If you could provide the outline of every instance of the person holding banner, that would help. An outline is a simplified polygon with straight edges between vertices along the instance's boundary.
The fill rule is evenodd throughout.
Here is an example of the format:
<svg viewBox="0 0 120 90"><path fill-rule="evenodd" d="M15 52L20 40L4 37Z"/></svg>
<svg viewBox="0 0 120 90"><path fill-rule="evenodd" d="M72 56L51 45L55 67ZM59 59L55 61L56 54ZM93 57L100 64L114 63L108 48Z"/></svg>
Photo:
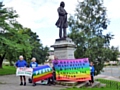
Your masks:
<svg viewBox="0 0 120 90"><path fill-rule="evenodd" d="M89 80L91 86L94 82L94 75L95 69L93 65L93 62L90 62L90 68L91 74L90 72L91 76L91 80Z"/></svg>
<svg viewBox="0 0 120 90"><path fill-rule="evenodd" d="M36 62L36 58L33 57L32 60L31 64L30 62L30 67L34 69L34 68L38 67L38 63ZM36 83L33 83L33 86L36 86ZM29 77L29 82L32 81Z"/></svg>
<svg viewBox="0 0 120 90"><path fill-rule="evenodd" d="M54 57L53 68L53 76L55 81L56 79L56 73L55 68L55 64L58 64L58 59L55 55Z"/></svg>
<svg viewBox="0 0 120 90"><path fill-rule="evenodd" d="M54 64L58 64L57 63L58 58L55 56L54 55L54 60L57 62L53 63L52 60L49 60L49 65L52 69L52 75L54 75L50 78L48 78L48 83L49 85L54 84L55 86L56 74ZM51 81L52 79L52 83Z"/></svg>
<svg viewBox="0 0 120 90"><path fill-rule="evenodd" d="M19 59L16 63L15 66L18 68L26 68L27 67L27 63L24 59L22 55L20 57L19 55ZM26 86L26 77L24 76L20 76L20 83L21 81L20 85L22 85ZM24 79L24 83L23 85L23 81Z"/></svg>
<svg viewBox="0 0 120 90"><path fill-rule="evenodd" d="M32 60L31 64L30 62L30 67L33 68L38 67L38 63L36 62L36 58L33 57Z"/></svg>

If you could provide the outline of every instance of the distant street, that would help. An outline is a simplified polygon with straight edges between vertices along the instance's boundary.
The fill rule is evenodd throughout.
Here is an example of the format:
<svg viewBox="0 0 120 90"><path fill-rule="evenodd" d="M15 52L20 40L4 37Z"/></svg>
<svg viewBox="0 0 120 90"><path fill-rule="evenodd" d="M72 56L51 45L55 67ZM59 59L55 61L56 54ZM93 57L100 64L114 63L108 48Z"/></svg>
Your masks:
<svg viewBox="0 0 120 90"><path fill-rule="evenodd" d="M112 76L118 78L120 77L120 66L108 66L104 68L103 71L105 72L101 72L100 76L101 75L105 75Z"/></svg>

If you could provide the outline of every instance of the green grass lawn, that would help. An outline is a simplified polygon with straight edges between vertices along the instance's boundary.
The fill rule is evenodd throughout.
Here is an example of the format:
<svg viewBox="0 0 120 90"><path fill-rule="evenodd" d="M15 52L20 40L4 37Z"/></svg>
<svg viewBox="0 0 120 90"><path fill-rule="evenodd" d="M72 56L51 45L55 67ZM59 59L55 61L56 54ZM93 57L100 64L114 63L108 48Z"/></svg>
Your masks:
<svg viewBox="0 0 120 90"><path fill-rule="evenodd" d="M106 85L106 87L108 87L114 90L120 90L120 82L119 81L109 80L102 79L98 79L96 80L102 83L105 83Z"/></svg>
<svg viewBox="0 0 120 90"><path fill-rule="evenodd" d="M2 70L1 68L0 71L0 75L6 75L15 74L16 70L17 69L13 66L3 66Z"/></svg>
<svg viewBox="0 0 120 90"><path fill-rule="evenodd" d="M62 89L63 90L120 90L120 82L111 80L99 79L96 80L102 83L106 84L106 87L98 88L84 88L86 87L82 88L78 88L74 87L75 88Z"/></svg>
<svg viewBox="0 0 120 90"><path fill-rule="evenodd" d="M62 89L63 90L113 90L113 89L105 87L103 88L74 88Z"/></svg>

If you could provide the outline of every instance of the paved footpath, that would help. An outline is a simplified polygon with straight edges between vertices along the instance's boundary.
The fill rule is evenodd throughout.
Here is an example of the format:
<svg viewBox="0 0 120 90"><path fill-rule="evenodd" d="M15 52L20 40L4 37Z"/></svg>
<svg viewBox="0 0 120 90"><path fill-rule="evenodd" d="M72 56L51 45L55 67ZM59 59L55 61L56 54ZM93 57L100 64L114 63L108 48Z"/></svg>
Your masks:
<svg viewBox="0 0 120 90"><path fill-rule="evenodd" d="M3 76L0 76L0 82L4 83L2 84L0 84L0 90L59 90L65 88L65 87L54 85L50 86L46 85L38 85L34 87L33 88L32 84L28 83L27 84L26 86L19 86L19 77L17 77L14 75L7 75Z"/></svg>
<svg viewBox="0 0 120 90"><path fill-rule="evenodd" d="M38 85L34 87L33 88L32 84L28 83L27 84L26 86L19 86L19 77L17 77L14 75L7 75L3 76L0 76L0 83L2 82L4 84L0 84L0 89L1 90L34 90L32 89L37 90L58 90L66 88L63 86L54 85L50 86L46 85ZM99 78L103 78L108 80L112 80L119 81L120 83L120 79L119 78L111 77L113 76L102 75L99 75L95 76L95 79Z"/></svg>

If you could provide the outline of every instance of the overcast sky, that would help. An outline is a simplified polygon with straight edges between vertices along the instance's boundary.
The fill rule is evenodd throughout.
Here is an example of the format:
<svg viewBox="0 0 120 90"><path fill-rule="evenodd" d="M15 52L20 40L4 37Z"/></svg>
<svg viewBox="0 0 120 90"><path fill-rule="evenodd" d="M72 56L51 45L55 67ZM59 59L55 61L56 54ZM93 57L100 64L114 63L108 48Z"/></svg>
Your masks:
<svg viewBox="0 0 120 90"><path fill-rule="evenodd" d="M33 32L36 32L39 36L40 39L44 46L50 46L54 44L55 40L55 39L59 38L59 31L57 27L55 26L55 22L56 22L58 18L57 9L59 6L59 2L60 4L61 0L2 0L6 7L13 7L14 11L15 9L19 15L18 21L25 27L31 28ZM120 7L120 0L104 0L104 6L107 7L107 13L108 17L110 20L111 21L109 27L108 25L108 29L104 32L109 32L115 35L114 39L112 40L111 41L111 45L116 46L120 46L120 12L119 13ZM66 11L70 14L74 14L74 11L77 4L77 0L62 0L64 1L66 5L65 7ZM68 32L69 32L68 28L67 31Z"/></svg>

